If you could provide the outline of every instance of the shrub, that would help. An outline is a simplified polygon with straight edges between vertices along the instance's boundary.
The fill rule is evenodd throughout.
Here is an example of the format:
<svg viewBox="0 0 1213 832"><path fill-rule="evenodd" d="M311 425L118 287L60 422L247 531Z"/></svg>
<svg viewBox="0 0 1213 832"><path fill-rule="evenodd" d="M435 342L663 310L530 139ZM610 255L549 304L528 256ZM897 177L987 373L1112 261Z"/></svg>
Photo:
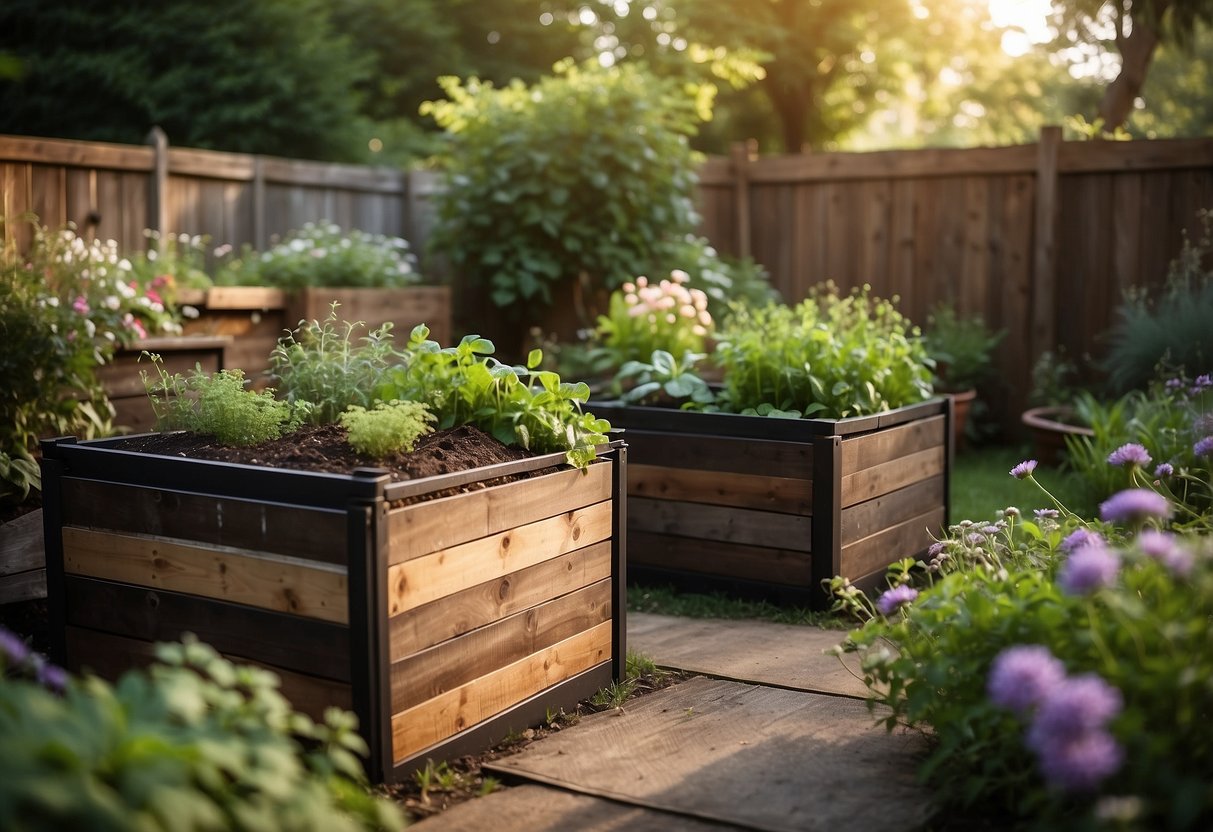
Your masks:
<svg viewBox="0 0 1213 832"><path fill-rule="evenodd" d="M929 317L923 337L928 354L935 363L936 376L942 389L958 392L976 388L988 378L992 370L992 353L1005 335L1005 331L993 332L979 316L961 317L950 304L943 304L936 307Z"/></svg>
<svg viewBox="0 0 1213 832"><path fill-rule="evenodd" d="M477 80L440 79L448 100L427 103L423 108L449 133L449 152L444 160L446 185L436 198L438 222L431 241L460 272L488 287L495 305L551 303L553 285L560 281L584 279L590 289L614 289L650 265L662 263L670 244L688 234L697 221L691 204L695 158L687 141L707 115L706 88L690 91L676 80L657 77L634 62L608 68L558 63L555 74L529 87L517 81L501 89Z"/></svg>
<svg viewBox="0 0 1213 832"><path fill-rule="evenodd" d="M394 400L390 402L379 402L372 411L354 405L339 417L341 425L348 430L348 442L356 451L377 458L383 458L402 451L412 452L416 439L434 429L428 424L436 419L425 404Z"/></svg>
<svg viewBox="0 0 1213 832"><path fill-rule="evenodd" d="M369 793L357 755L367 753L351 714L330 708L321 724L293 711L277 689L277 676L255 667L236 667L190 636L180 644L157 646L158 663L149 669L126 673L113 687L98 678L73 679L30 655L12 634L0 630L0 826L7 829L44 830L83 828L98 830L312 830L401 829L404 822L393 805Z"/></svg>

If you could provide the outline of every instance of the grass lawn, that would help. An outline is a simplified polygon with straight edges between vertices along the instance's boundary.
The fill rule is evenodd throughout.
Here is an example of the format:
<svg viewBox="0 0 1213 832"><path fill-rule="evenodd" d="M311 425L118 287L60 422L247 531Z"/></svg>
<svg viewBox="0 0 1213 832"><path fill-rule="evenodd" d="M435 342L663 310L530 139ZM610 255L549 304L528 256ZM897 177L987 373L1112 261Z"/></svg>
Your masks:
<svg viewBox="0 0 1213 832"><path fill-rule="evenodd" d="M951 486L951 521L955 523L965 519L977 521L994 519L994 512L1014 505L1029 517L1034 509L1054 507L1033 483L1014 479L1008 474L1012 467L1031 456L1018 446L989 446L959 452L955 458ZM1072 473L1041 465L1035 472L1035 478L1069 509L1083 516L1094 516L1097 506L1085 490L1082 482Z"/></svg>

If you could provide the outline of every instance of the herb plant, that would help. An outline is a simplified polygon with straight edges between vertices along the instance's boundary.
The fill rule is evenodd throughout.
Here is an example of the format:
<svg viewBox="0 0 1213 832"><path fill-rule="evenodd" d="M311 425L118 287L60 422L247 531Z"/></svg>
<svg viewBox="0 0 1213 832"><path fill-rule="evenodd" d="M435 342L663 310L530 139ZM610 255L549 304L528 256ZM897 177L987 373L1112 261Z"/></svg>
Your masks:
<svg viewBox="0 0 1213 832"><path fill-rule="evenodd" d="M738 308L721 333L713 359L724 369L724 388L715 405L721 410L756 415L761 407L769 415L785 416L794 412L805 418L843 418L870 414L926 400L932 392L928 358L917 329L895 309L893 302L874 297L867 286L843 297L832 284L824 284L794 308L772 304L758 309Z"/></svg>
<svg viewBox="0 0 1213 832"><path fill-rule="evenodd" d="M707 404L713 402L715 398L707 383L694 372L694 366L704 355L688 352L684 353L680 362L669 351L657 350L652 353L650 362L631 361L624 363L616 377L617 382L634 384L621 395L622 400L629 403L655 403L655 401L674 402L686 400L696 404Z"/></svg>
<svg viewBox="0 0 1213 832"><path fill-rule="evenodd" d="M935 372L941 388L955 393L976 388L987 380L992 370L992 353L1005 335L1005 331L993 332L979 316L962 317L951 304L943 304L936 307L929 317L927 327L923 336L928 354L935 364Z"/></svg>
<svg viewBox="0 0 1213 832"><path fill-rule="evenodd" d="M358 452L377 458L383 458L402 451L411 452L417 439L433 430L429 423L436 421L435 417L423 403L394 400L390 402L379 402L371 411L355 405L339 416L340 424L347 429L349 444Z"/></svg>

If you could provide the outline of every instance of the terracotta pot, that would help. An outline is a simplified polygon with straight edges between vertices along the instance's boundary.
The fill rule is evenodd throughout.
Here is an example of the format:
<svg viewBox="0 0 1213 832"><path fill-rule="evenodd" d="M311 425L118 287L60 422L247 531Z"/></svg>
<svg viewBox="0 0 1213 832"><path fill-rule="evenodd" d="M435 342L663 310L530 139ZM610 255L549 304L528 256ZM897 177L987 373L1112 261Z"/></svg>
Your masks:
<svg viewBox="0 0 1213 832"><path fill-rule="evenodd" d="M965 433L969 412L976 397L976 389L970 389L965 391L955 392L950 392L946 394L953 401L953 418L952 425L954 449L958 452L965 448Z"/></svg>
<svg viewBox="0 0 1213 832"><path fill-rule="evenodd" d="M1076 413L1073 408L1066 406L1046 406L1029 409L1022 414L1021 421L1032 430L1036 460L1044 464L1053 465L1059 463L1066 448L1066 436L1094 436L1094 432L1091 428L1076 424Z"/></svg>

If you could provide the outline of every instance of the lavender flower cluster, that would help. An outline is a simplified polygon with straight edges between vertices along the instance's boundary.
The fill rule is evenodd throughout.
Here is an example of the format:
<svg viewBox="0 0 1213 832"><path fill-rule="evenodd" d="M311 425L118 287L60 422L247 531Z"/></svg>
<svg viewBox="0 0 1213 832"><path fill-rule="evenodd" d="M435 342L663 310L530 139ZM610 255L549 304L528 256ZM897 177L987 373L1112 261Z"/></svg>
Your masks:
<svg viewBox="0 0 1213 832"><path fill-rule="evenodd" d="M27 643L14 633L4 627L0 627L0 670L9 675L30 678L53 692L61 693L65 690L68 679L66 672L60 667L50 663L40 654L31 650Z"/></svg>
<svg viewBox="0 0 1213 832"><path fill-rule="evenodd" d="M994 704L1030 719L1025 744L1036 756L1042 774L1049 783L1061 790L1075 792L1091 791L1119 769L1124 760L1124 750L1108 730L1109 723L1124 708L1121 692L1095 674L1068 676L1064 666L1046 647L1038 645L1016 645L1002 651L994 660L987 682L987 694Z"/></svg>

